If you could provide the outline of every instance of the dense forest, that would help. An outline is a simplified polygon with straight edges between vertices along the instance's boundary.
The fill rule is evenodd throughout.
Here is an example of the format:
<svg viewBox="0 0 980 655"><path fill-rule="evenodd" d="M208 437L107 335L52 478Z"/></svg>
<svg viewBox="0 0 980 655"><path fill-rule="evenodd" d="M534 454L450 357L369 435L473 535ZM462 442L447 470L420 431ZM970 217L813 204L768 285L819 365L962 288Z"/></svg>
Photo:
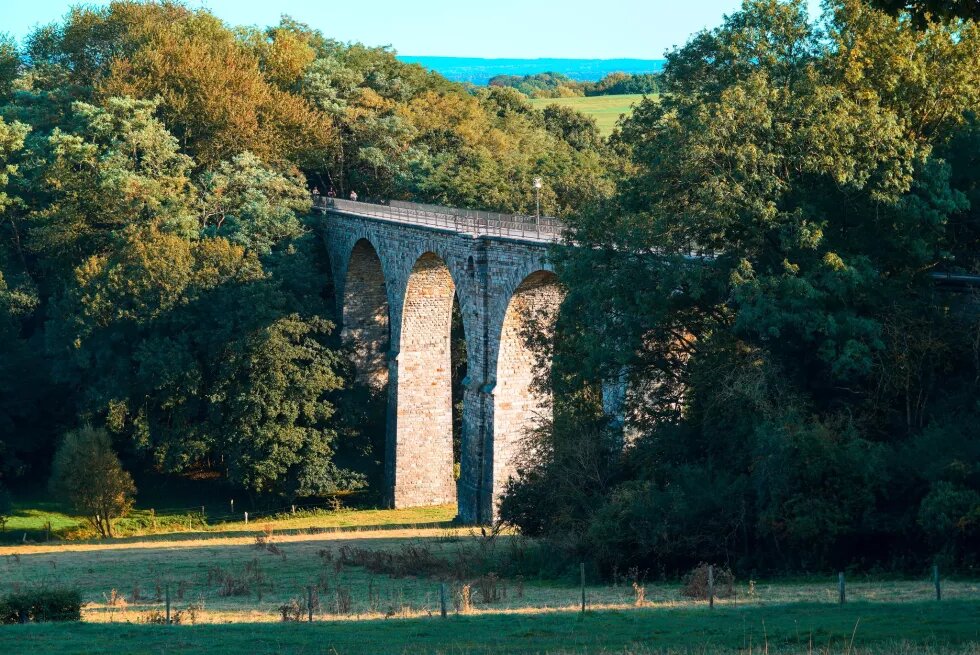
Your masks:
<svg viewBox="0 0 980 655"><path fill-rule="evenodd" d="M537 345L554 366L539 382L555 389L555 418L530 433L519 471L501 505L501 517L529 535L545 537L573 563L588 558L606 571L631 567L671 573L705 560L738 568L795 571L842 567L919 569L936 560L964 569L978 565L980 534L980 285L980 164L980 29L969 7L939 11L927 2L830 0L823 18L811 19L802 0L747 0L717 28L700 33L670 53L656 90L604 140L591 119L566 107L531 108L525 93L505 85L474 89L397 60L391 50L339 42L289 18L267 29L233 27L175 1L116 0L104 8L81 7L19 42L0 37L0 499L45 489L51 470L71 473L70 461L97 459L116 472L112 450L132 473L216 479L257 499L313 497L371 485L380 459L378 398L354 383L350 353L339 343L329 269L309 203L311 189L506 211L534 211L533 177L543 177L542 211L565 219L574 248L557 247L551 255L568 294L553 338ZM603 414L598 388L609 379L628 382L623 424ZM119 472L121 495L133 482Z"/></svg>
<svg viewBox="0 0 980 655"><path fill-rule="evenodd" d="M754 1L668 55L659 101L645 100L612 138L625 163L614 196L572 218L572 240L590 246L556 252L559 275L569 289L555 341L555 385L563 390L553 426L537 435L501 511L528 534L547 534L576 554L586 553L607 568L637 566L657 572L683 570L700 561L726 562L742 571L885 567L922 571L934 560L970 568L980 563L980 187L980 24L954 17L912 19L903 10L888 15L857 0L832 1L822 22L810 21L803 2ZM611 428L594 403L598 380L628 380L625 434ZM968 283L956 289L936 279L955 272Z"/></svg>
<svg viewBox="0 0 980 655"><path fill-rule="evenodd" d="M533 175L550 180L540 199L546 212L567 214L612 191L612 179L594 123L571 111L537 112L513 89L491 89L475 94L417 66L399 63L390 50L339 43L289 19L265 30L228 27L209 13L172 2L118 1L105 8L76 8L60 22L39 28L22 43L0 40L0 474L3 486L43 490L55 447L66 431L91 426L108 432L128 467L166 474L217 477L257 498L313 496L362 486L382 454L370 448L378 436L369 394L353 385L349 357L336 339L328 266L310 215L310 190L356 191L363 198L400 198L511 211L534 208Z"/></svg>

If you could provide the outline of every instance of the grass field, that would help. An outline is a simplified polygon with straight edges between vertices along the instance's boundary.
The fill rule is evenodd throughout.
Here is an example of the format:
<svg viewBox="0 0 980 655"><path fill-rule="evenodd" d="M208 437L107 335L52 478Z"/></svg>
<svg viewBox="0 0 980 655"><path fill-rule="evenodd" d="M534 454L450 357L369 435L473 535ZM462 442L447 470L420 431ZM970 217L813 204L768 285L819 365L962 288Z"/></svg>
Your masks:
<svg viewBox="0 0 980 655"><path fill-rule="evenodd" d="M631 112L631 107L645 97L641 94L631 94L629 95L618 95L583 97L555 98L532 99L531 102L536 108L541 109L550 104L558 104L571 107L595 118L600 132L604 136L609 136L621 115Z"/></svg>
<svg viewBox="0 0 980 655"><path fill-rule="evenodd" d="M719 600L714 610L682 596L678 582L641 582L646 596L640 605L629 581L586 585L589 612L580 614L580 588L574 582L515 575L485 576L447 583L450 618L439 619L441 574L373 570L341 560L342 549L411 555L410 562L476 562L475 570L490 571L524 553L527 543L510 533L487 538L477 531L449 526L452 506L414 510L367 510L314 513L273 521L222 524L189 531L128 537L114 540L35 543L0 547L0 593L40 586L72 586L82 591L84 624L0 626L0 652L91 653L194 653L423 653L616 652L622 655L661 652L749 652L775 652L980 654L980 581L946 581L943 603L932 600L932 587L928 579L896 581L850 580L846 606L836 605L836 578L830 575L801 581L738 581L736 599ZM305 607L309 587L316 589L315 625L281 623L281 606ZM147 625L161 616L168 586L174 614L180 612L182 626ZM227 594L222 579L242 580L242 588ZM470 584L471 606L462 603L463 585Z"/></svg>
<svg viewBox="0 0 980 655"><path fill-rule="evenodd" d="M857 603L844 608L810 605L709 609L701 607L569 613L495 614L389 620L250 625L163 626L122 624L76 625L57 624L14 626L0 629L0 653L92 654L110 652L116 655L143 653L247 653L254 655L270 653L389 654L410 653L616 653L620 655L727 653L812 653L842 655L980 654L977 638L977 605L952 601L943 605L911 604L894 606Z"/></svg>
<svg viewBox="0 0 980 655"><path fill-rule="evenodd" d="M306 528L313 525L332 528L367 526L382 527L443 524L449 525L456 513L453 506L442 506L407 510L342 509L338 511L309 513L301 510L295 517L290 517L287 509L273 513L267 512L252 512L251 532L261 532L260 526L272 520L278 530ZM231 533L248 528L242 520L229 520L226 506L212 506L206 507L207 521L202 521L200 507L158 511L142 508L133 509L127 518L115 521L114 528L117 535L124 538L134 537L150 538L159 532L165 540L175 533L197 532L210 533ZM41 542L49 538L68 539L74 542L83 542L85 536L93 536L94 532L81 517L71 515L62 505L48 501L16 504L0 536L0 545L27 542ZM239 512L236 517L243 518Z"/></svg>

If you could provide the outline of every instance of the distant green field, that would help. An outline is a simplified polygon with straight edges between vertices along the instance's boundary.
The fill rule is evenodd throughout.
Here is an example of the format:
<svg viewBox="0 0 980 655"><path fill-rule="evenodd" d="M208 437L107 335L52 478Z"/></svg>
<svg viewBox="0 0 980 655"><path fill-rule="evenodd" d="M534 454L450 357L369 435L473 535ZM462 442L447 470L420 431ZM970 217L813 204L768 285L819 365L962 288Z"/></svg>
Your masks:
<svg viewBox="0 0 980 655"><path fill-rule="evenodd" d="M595 118L601 134L606 137L611 133L620 116L631 112L633 105L638 103L644 96L640 94L630 94L628 95L617 95L586 97L550 98L532 99L531 103L537 108L542 109L549 104L558 104L571 107Z"/></svg>

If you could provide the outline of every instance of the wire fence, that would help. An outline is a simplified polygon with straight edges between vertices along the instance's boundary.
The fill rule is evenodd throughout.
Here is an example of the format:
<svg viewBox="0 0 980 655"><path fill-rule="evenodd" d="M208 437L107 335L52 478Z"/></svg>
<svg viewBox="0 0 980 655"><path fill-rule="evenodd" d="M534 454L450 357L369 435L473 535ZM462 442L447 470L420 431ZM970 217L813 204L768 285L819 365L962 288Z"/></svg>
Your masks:
<svg viewBox="0 0 980 655"><path fill-rule="evenodd" d="M428 226L478 236L489 236L548 243L560 242L565 226L556 218L548 216L533 216L464 209L394 200L384 203L352 201L313 195L314 206L324 212L333 211L380 219L394 222Z"/></svg>

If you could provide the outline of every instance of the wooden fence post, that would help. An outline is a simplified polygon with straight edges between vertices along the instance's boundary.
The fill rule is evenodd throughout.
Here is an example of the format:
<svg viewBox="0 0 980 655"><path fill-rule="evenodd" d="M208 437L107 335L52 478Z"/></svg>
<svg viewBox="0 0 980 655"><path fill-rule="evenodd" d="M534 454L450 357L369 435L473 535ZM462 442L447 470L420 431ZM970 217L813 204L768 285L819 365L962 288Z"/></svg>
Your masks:
<svg viewBox="0 0 980 655"><path fill-rule="evenodd" d="M940 602L942 598L941 585L940 574L938 565L934 565L933 570L933 575L935 588L936 600Z"/></svg>
<svg viewBox="0 0 980 655"><path fill-rule="evenodd" d="M711 609L713 609L714 601L714 586L713 565L708 565L708 585L709 607Z"/></svg>
<svg viewBox="0 0 980 655"><path fill-rule="evenodd" d="M839 572L838 577L839 604L844 604L846 599L846 594L845 579L844 572Z"/></svg>
<svg viewBox="0 0 980 655"><path fill-rule="evenodd" d="M444 582L440 584L440 609L442 618L447 618L447 600L446 585Z"/></svg>
<svg viewBox="0 0 980 655"><path fill-rule="evenodd" d="M171 625L171 609L170 586L168 582L165 587L165 621L166 625Z"/></svg>
<svg viewBox="0 0 980 655"><path fill-rule="evenodd" d="M311 624L313 621L313 585L307 587L308 595L308 620Z"/></svg>
<svg viewBox="0 0 980 655"><path fill-rule="evenodd" d="M586 610L586 602L585 579L585 564L580 562L580 571L581 593L581 610L583 614Z"/></svg>

